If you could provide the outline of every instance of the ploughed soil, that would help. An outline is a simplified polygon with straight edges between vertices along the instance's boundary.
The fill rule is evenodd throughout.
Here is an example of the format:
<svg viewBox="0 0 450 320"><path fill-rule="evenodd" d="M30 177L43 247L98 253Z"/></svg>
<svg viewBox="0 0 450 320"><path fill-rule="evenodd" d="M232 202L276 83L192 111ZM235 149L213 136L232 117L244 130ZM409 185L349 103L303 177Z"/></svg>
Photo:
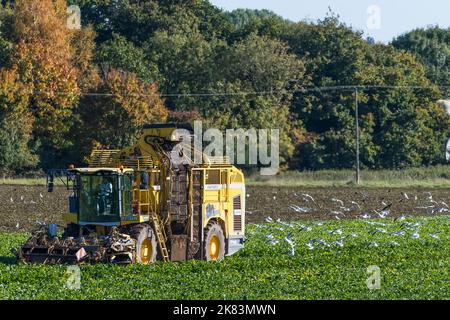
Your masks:
<svg viewBox="0 0 450 320"><path fill-rule="evenodd" d="M273 220L280 219L284 221L297 220L312 220L361 218L362 215L377 219L385 207L390 205L386 219L393 218L403 215L422 215L429 216L441 214L450 214L450 191L445 189L406 189L338 187L334 188L265 187L247 187L246 198L247 223L260 223L272 218ZM62 214L68 211L68 191L62 187L55 187L54 193L47 193L45 186L32 186L0 185L0 232L25 231L32 231L38 227L37 222L54 223L63 226Z"/></svg>

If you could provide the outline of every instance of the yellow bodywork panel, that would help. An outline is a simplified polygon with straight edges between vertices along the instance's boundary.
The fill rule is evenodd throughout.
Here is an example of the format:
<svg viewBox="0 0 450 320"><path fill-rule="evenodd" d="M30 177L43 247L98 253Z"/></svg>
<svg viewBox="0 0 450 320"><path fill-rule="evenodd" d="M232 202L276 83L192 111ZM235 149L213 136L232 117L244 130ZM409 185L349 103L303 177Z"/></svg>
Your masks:
<svg viewBox="0 0 450 320"><path fill-rule="evenodd" d="M78 224L78 218L76 213L64 213L63 216L63 218L66 224L71 224L69 223Z"/></svg>
<svg viewBox="0 0 450 320"><path fill-rule="evenodd" d="M243 172L232 166L219 167L196 169L193 170L203 170L203 201L202 210L203 222L202 224L204 229L212 218L223 222L225 228L224 232L226 237L243 235L245 231L245 188Z"/></svg>

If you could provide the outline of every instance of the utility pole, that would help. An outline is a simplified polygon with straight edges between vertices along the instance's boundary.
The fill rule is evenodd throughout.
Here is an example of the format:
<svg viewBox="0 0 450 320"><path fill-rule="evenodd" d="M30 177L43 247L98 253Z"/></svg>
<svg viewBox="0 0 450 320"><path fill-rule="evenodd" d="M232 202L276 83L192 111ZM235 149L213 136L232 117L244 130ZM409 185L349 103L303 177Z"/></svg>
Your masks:
<svg viewBox="0 0 450 320"><path fill-rule="evenodd" d="M355 87L355 127L356 135L355 133L356 139L356 184L360 184L360 142L359 121L359 116L358 93L358 89L359 88Z"/></svg>

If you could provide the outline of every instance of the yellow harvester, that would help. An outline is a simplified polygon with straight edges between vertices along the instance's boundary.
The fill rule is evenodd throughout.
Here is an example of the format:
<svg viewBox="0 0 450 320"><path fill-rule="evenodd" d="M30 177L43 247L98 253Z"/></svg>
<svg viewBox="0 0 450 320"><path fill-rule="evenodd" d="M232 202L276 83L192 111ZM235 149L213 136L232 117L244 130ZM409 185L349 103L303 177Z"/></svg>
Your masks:
<svg viewBox="0 0 450 320"><path fill-rule="evenodd" d="M180 261L188 259L205 259L209 261L221 260L227 255L231 255L243 247L245 227L245 187L243 173L223 158L209 158L201 154L202 164L195 164L188 158L180 162L173 159L174 147L180 143L180 136L176 134L177 125L162 124L144 126L142 136L134 146L121 150L97 150L93 152L88 168L71 168L67 170L50 170L47 182L49 192L53 190L54 179L59 176L70 191L69 210L63 217L67 224L62 235L57 236L57 228L54 224L41 227L17 252L18 260L23 262L52 263L105 262L149 264L159 259L166 261Z"/></svg>

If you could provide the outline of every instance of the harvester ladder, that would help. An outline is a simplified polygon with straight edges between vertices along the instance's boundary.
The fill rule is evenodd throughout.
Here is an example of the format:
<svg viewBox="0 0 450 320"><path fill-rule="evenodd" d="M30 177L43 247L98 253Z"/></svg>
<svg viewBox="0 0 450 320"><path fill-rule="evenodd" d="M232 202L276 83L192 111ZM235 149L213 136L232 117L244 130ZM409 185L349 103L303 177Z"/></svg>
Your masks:
<svg viewBox="0 0 450 320"><path fill-rule="evenodd" d="M164 228L161 223L160 217L158 216L156 212L152 211L152 219L156 235L157 240L163 259L165 262L169 262L170 260L168 252L166 245L166 236Z"/></svg>

